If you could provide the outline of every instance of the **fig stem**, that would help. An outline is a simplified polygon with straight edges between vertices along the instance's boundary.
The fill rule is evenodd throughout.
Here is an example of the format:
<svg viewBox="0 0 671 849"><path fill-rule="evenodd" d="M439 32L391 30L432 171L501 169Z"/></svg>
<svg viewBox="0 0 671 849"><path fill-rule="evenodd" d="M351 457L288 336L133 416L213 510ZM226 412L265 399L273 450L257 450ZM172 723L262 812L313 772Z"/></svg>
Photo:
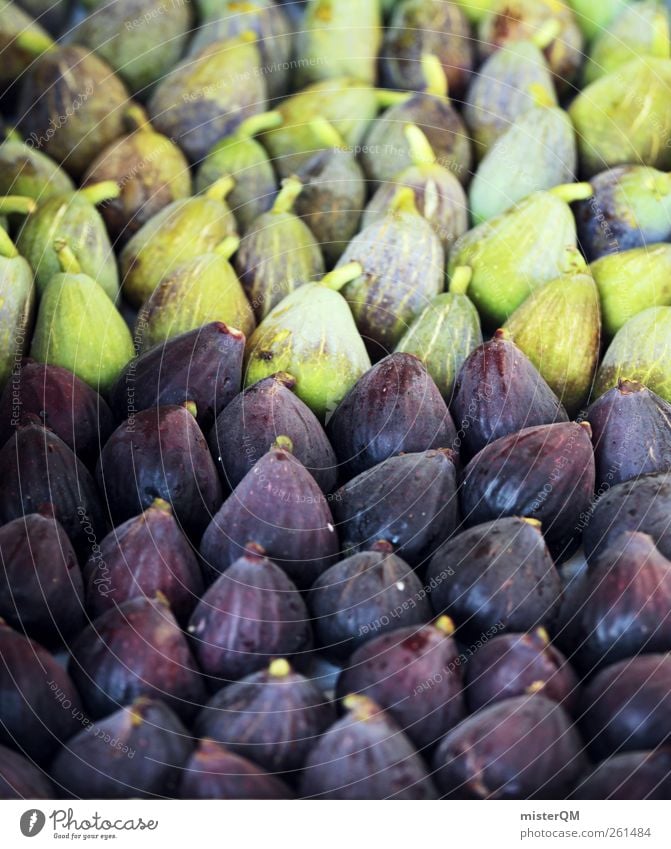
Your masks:
<svg viewBox="0 0 671 849"><path fill-rule="evenodd" d="M348 694L343 699L343 707L352 713L354 718L358 721L365 721L375 716L379 711L377 705L368 697L356 694Z"/></svg>
<svg viewBox="0 0 671 849"><path fill-rule="evenodd" d="M282 180L281 188L273 203L272 212L276 214L291 212L295 202L303 189L303 183L296 177L289 177Z"/></svg>
<svg viewBox="0 0 671 849"><path fill-rule="evenodd" d="M525 693L531 695L537 693L543 690L545 686L545 681L537 680L527 687Z"/></svg>
<svg viewBox="0 0 671 849"><path fill-rule="evenodd" d="M271 661L269 665L268 671L271 677L276 678L284 678L291 673L291 667L288 661L282 657Z"/></svg>
<svg viewBox="0 0 671 849"><path fill-rule="evenodd" d="M232 190L234 188L235 182L233 178L229 175L226 175L219 178L206 189L205 193L205 197L216 200L223 201Z"/></svg>
<svg viewBox="0 0 671 849"><path fill-rule="evenodd" d="M566 273L584 272L590 274L587 264L583 256L580 252L577 247L569 246L566 249L565 256L563 262L563 272Z"/></svg>
<svg viewBox="0 0 671 849"><path fill-rule="evenodd" d="M469 266L458 266L453 273L449 286L449 292L455 294L462 295L466 294L472 278L472 268Z"/></svg>
<svg viewBox="0 0 671 849"><path fill-rule="evenodd" d="M498 329L493 333L493 338L498 339L509 341L513 341L513 337L511 333L508 328L503 327Z"/></svg>
<svg viewBox="0 0 671 849"><path fill-rule="evenodd" d="M530 517L522 517L522 521L523 521L531 526L539 531L541 529L542 523L537 519Z"/></svg>
<svg viewBox="0 0 671 849"><path fill-rule="evenodd" d="M535 82L531 84L528 89L529 93L531 96L536 107L541 107L550 108L555 106L556 102L551 93L543 84Z"/></svg>
<svg viewBox="0 0 671 849"><path fill-rule="evenodd" d="M227 237L214 248L214 252L228 260L229 260L238 249L240 244L240 237L231 235Z"/></svg>
<svg viewBox="0 0 671 849"><path fill-rule="evenodd" d="M150 506L151 509L155 509L168 514L172 514L172 508L170 503L164 499L160 498L155 498L152 502Z"/></svg>
<svg viewBox="0 0 671 849"><path fill-rule="evenodd" d="M410 157L413 164L417 166L434 164L436 160L435 154L428 139L423 131L416 124L407 124L404 128L404 134L408 145Z"/></svg>
<svg viewBox="0 0 671 849"><path fill-rule="evenodd" d="M390 215L401 213L410 213L419 214L416 207L414 191L411 187L399 187L389 206L388 213Z"/></svg>
<svg viewBox="0 0 671 849"><path fill-rule="evenodd" d="M0 214L9 214L13 213L22 214L28 214L34 212L37 208L37 203L32 198L20 196L8 195L0 198Z"/></svg>
<svg viewBox="0 0 671 849"><path fill-rule="evenodd" d="M345 147L345 143L342 137L331 123L322 117L318 117L310 121L309 126L316 136L320 144L322 144L327 148L341 148Z"/></svg>
<svg viewBox="0 0 671 849"><path fill-rule="evenodd" d="M79 262L76 256L66 241L61 238L56 238L53 243L53 248L57 255L61 268L64 273L81 274L82 270Z"/></svg>
<svg viewBox="0 0 671 849"><path fill-rule="evenodd" d="M291 438L285 435L278 435L275 439L271 447L272 449L285 451L289 453L293 453L294 447Z"/></svg>
<svg viewBox="0 0 671 849"><path fill-rule="evenodd" d="M282 125L283 121L283 117L280 112L276 110L272 110L251 116L243 121L234 132L233 135L241 139L249 139L259 134L276 128Z"/></svg>
<svg viewBox="0 0 671 849"><path fill-rule="evenodd" d="M23 143L24 139L16 127L10 127L5 132L5 140L10 141Z"/></svg>
<svg viewBox="0 0 671 849"><path fill-rule="evenodd" d="M257 35L252 29L247 29L238 35L237 41L242 44L249 44L253 43L257 41Z"/></svg>
<svg viewBox="0 0 671 849"><path fill-rule="evenodd" d="M19 256L19 252L4 228L0 227L0 256L7 258L13 258Z"/></svg>
<svg viewBox="0 0 671 849"><path fill-rule="evenodd" d="M563 184L556 186L549 190L550 193L567 203L571 203L575 201L588 199L592 197L594 191L592 185L588 182L575 183Z"/></svg>
<svg viewBox="0 0 671 849"><path fill-rule="evenodd" d="M15 49L17 48L22 52L26 53L35 58L46 52L55 49L54 41L45 33L33 30L26 30L16 35L14 39Z"/></svg>
<svg viewBox="0 0 671 849"><path fill-rule="evenodd" d="M550 639L548 631L544 627L540 627L535 630L537 634L544 643L548 644L550 643Z"/></svg>
<svg viewBox="0 0 671 849"><path fill-rule="evenodd" d="M671 50L669 24L666 13L655 13L652 24L652 36L650 46L650 55L657 58L669 59Z"/></svg>
<svg viewBox="0 0 671 849"><path fill-rule="evenodd" d="M388 89L376 89L375 94L378 105L380 109L384 109L404 103L411 97L411 93L403 91L396 91Z"/></svg>
<svg viewBox="0 0 671 849"><path fill-rule="evenodd" d="M93 205L97 205L106 201L119 197L121 192L120 188L115 180L106 180L83 187L78 192L89 201Z"/></svg>
<svg viewBox="0 0 671 849"><path fill-rule="evenodd" d="M453 620L448 616L444 615L437 618L433 626L447 636L452 636L455 632L456 629Z"/></svg>
<svg viewBox="0 0 671 849"><path fill-rule="evenodd" d="M561 22L556 18L551 18L544 22L535 32L530 39L535 46L540 50L544 50L559 34L561 30Z"/></svg>
<svg viewBox="0 0 671 849"><path fill-rule="evenodd" d="M425 92L428 94L445 98L449 97L448 81L443 67L437 56L433 54L422 54L420 61L422 72L426 82Z"/></svg>
<svg viewBox="0 0 671 849"><path fill-rule="evenodd" d="M189 412L195 419L197 416L197 405L192 401L185 401L182 406L187 410L188 414Z"/></svg>
<svg viewBox="0 0 671 849"><path fill-rule="evenodd" d="M363 266L358 262L349 262L344 265L339 267L324 275L318 283L338 292L348 283L360 276L363 272Z"/></svg>
<svg viewBox="0 0 671 849"><path fill-rule="evenodd" d="M133 103L126 109L125 117L129 127L136 131L140 131L151 130L151 124L145 110L138 104Z"/></svg>

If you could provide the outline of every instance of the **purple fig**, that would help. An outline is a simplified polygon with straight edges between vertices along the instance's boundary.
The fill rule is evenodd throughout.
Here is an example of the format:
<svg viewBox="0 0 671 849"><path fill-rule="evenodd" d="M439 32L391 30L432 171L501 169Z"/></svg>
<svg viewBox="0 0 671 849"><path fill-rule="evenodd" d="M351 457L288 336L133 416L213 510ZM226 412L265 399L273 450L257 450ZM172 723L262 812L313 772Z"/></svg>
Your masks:
<svg viewBox="0 0 671 849"><path fill-rule="evenodd" d="M671 748L666 747L653 751L628 752L608 758L598 764L579 783L572 794L571 799L602 800L640 800L644 799L667 800L671 797Z"/></svg>
<svg viewBox="0 0 671 849"><path fill-rule="evenodd" d="M27 758L4 746L0 746L0 800L37 799L54 799L56 795L55 790L47 774Z"/></svg>

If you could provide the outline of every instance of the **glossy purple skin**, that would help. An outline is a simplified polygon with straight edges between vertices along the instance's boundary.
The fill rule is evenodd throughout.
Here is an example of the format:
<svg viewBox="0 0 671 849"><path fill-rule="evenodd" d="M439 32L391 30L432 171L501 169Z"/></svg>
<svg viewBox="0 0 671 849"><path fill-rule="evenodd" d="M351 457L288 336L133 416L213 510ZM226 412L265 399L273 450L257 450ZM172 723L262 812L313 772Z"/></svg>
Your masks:
<svg viewBox="0 0 671 849"><path fill-rule="evenodd" d="M248 542L252 541L262 546L268 558L281 567L300 589L306 589L334 561L339 549L337 534L328 502L313 477L291 453L281 448L271 448L246 475L213 518L202 538L200 552L209 570L215 575L223 571L244 553Z"/></svg>
<svg viewBox="0 0 671 849"><path fill-rule="evenodd" d="M433 745L467 715L462 688L462 658L454 640L438 628L428 625L423 627L412 626L398 629L374 638L354 652L339 677L336 692L338 699L352 693L368 696L392 716L419 750Z"/></svg>
<svg viewBox="0 0 671 849"><path fill-rule="evenodd" d="M492 441L532 426L568 421L568 416L557 397L525 354L510 341L495 334L493 338L476 348L464 362L456 381L451 411L467 456L472 456Z"/></svg>
<svg viewBox="0 0 671 849"><path fill-rule="evenodd" d="M185 532L198 537L221 504L222 494L217 472L205 439L197 424L196 420L186 408L178 406L166 406L141 411L119 426L107 442L100 456L96 470L98 485L107 502L114 524L117 525L148 508L157 497L170 503L178 521Z"/></svg>
<svg viewBox="0 0 671 849"><path fill-rule="evenodd" d="M56 791L46 773L24 756L4 746L0 746L0 800L37 799L53 799L56 795Z"/></svg>
<svg viewBox="0 0 671 849"><path fill-rule="evenodd" d="M335 708L311 681L292 671L280 678L265 669L223 688L206 705L196 721L195 730L199 736L212 738L229 750L247 758L272 773L289 772L301 769L309 752L322 734L335 720Z"/></svg>
<svg viewBox="0 0 671 849"><path fill-rule="evenodd" d="M217 416L240 391L245 341L244 334L219 322L213 322L159 344L129 363L119 377L110 393L110 404L118 421L125 420L131 413L159 406L180 405L188 401L195 403L197 410L197 420L203 430L209 429Z"/></svg>
<svg viewBox="0 0 671 849"><path fill-rule="evenodd" d="M160 601L137 597L105 613L85 628L71 644L71 657L67 666L81 694L90 717L99 719L143 696L162 700L180 716L186 718L193 715L205 698L204 684L183 632L179 628L168 606Z"/></svg>
<svg viewBox="0 0 671 849"><path fill-rule="evenodd" d="M465 720L446 736L436 752L433 763L436 783L446 797L468 799L551 799L564 798L584 772L586 765L580 738L563 708L540 694L511 698L482 709Z"/></svg>
<svg viewBox="0 0 671 849"><path fill-rule="evenodd" d="M579 783L570 798L583 799L638 800L645 799L668 800L671 796L671 748L667 747L652 751L628 752L608 758L595 766Z"/></svg>
<svg viewBox="0 0 671 849"><path fill-rule="evenodd" d="M365 373L340 403L328 423L327 433L341 465L341 472L347 480L398 453L419 452L434 448L451 448L456 438L456 431L449 412L438 389L419 359L407 353L395 353L386 357Z"/></svg>
<svg viewBox="0 0 671 849"><path fill-rule="evenodd" d="M170 708L161 701L149 699L139 699L129 707L118 710L98 722L88 724L59 751L51 767L53 779L62 789L66 798L105 799L173 798L184 766L191 753L193 745L190 735Z"/></svg>
<svg viewBox="0 0 671 849"><path fill-rule="evenodd" d="M217 689L227 683L266 667L273 657L287 657L310 649L312 644L311 628L307 609L298 589L278 566L261 556L250 554L237 559L209 588L198 604L191 617L188 628L193 651L202 669L210 678L212 688Z"/></svg>

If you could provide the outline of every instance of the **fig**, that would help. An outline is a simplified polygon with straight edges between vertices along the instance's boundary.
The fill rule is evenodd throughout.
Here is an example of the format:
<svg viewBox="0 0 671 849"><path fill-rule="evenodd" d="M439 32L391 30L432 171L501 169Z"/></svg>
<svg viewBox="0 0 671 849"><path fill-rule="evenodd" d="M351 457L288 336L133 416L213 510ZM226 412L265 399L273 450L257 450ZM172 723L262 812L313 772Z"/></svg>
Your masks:
<svg viewBox="0 0 671 849"><path fill-rule="evenodd" d="M184 765L179 787L179 799L201 799L234 800L240 799L273 800L293 798L291 791L281 780L261 769L250 761L230 751L212 740L205 739L199 741L194 752Z"/></svg>
<svg viewBox="0 0 671 849"><path fill-rule="evenodd" d="M456 378L464 362L474 349L483 342L478 313L467 296L467 289L471 276L471 268L456 269L448 292L437 295L414 320L398 344L396 350L412 354L420 359L448 405L453 397Z"/></svg>
<svg viewBox="0 0 671 849"><path fill-rule="evenodd" d="M141 512L150 506L156 498L162 498L170 504L181 527L197 536L202 532L221 503L221 490L216 470L205 439L197 425L191 403L184 406L173 405L151 408L134 414L116 429L103 448L97 464L96 475L100 490L104 495L115 525Z"/></svg>
<svg viewBox="0 0 671 849"><path fill-rule="evenodd" d="M46 52L25 71L17 112L20 117L19 128L27 141L32 140L35 146L61 164L72 177L79 178L101 150L124 133L124 111L129 97L124 84L105 61L82 45L62 45Z"/></svg>
<svg viewBox="0 0 671 849"><path fill-rule="evenodd" d="M191 400L197 407L197 420L203 431L212 426L216 417L237 395L240 390L244 349L244 335L220 322L212 322L157 345L130 362L120 375L110 394L110 404L118 420L124 420L135 411L160 406L182 404Z"/></svg>
<svg viewBox="0 0 671 849"><path fill-rule="evenodd" d="M377 635L405 626L423 626L431 617L430 605L420 581L407 564L393 553L393 545L385 541L377 541L364 552L356 553L337 563L321 575L312 586L308 599L317 641L327 656L337 661L343 661L354 651Z"/></svg>
<svg viewBox="0 0 671 849"><path fill-rule="evenodd" d="M609 26L615 19L621 10L628 6L628 0L568 0L568 5L573 11L577 22L586 39L590 41Z"/></svg>
<svg viewBox="0 0 671 849"><path fill-rule="evenodd" d="M22 257L4 229L0 225L0 387L5 387L5 393L13 391L9 388L15 381L17 366L28 347L34 318L35 306L35 288L32 269L26 260ZM0 427L6 426L3 420Z"/></svg>
<svg viewBox="0 0 671 849"><path fill-rule="evenodd" d="M84 568L86 587L86 604L89 615L94 618L138 596L153 598L160 592L165 596L177 620L182 622L187 620L203 591L203 578L197 557L178 525L167 502L157 498L142 514L124 522L107 535L89 558Z"/></svg>
<svg viewBox="0 0 671 849"><path fill-rule="evenodd" d="M272 773L297 771L301 769L309 752L319 737L335 721L335 710L318 688L309 680L294 671L283 657L272 661L268 668L252 674L222 689L209 701L196 721L196 732L213 739L230 751L245 757Z"/></svg>
<svg viewBox="0 0 671 849"><path fill-rule="evenodd" d="M453 625L447 617L441 617L432 625L399 628L371 640L353 653L338 679L337 695L345 699L350 692L368 697L390 714L420 751L434 744L466 715L462 689L461 660L459 650L452 637Z"/></svg>
<svg viewBox="0 0 671 849"><path fill-rule="evenodd" d="M666 747L653 751L628 752L610 757L596 765L593 770L583 777L572 794L571 799L641 800L646 799L667 800L671 791L671 749Z"/></svg>
<svg viewBox="0 0 671 849"><path fill-rule="evenodd" d="M70 645L71 656L68 662L68 670L81 694L89 715L94 719L105 717L122 706L131 705L136 698L143 696L160 699L181 717L190 718L204 699L204 685L184 635L177 625L166 599L159 595L155 600L138 596L111 608L90 623Z"/></svg>
<svg viewBox="0 0 671 849"><path fill-rule="evenodd" d="M405 800L436 799L437 795L432 781L423 762L409 740L392 718L367 697L350 694L343 702L348 713L327 730L310 752L300 783L300 793L303 798L379 800L386 799Z"/></svg>
<svg viewBox="0 0 671 849"><path fill-rule="evenodd" d="M558 613L562 588L559 574L555 567L537 523L533 520L512 517L496 519L465 530L441 546L430 561L426 578L431 591L432 607L437 614L447 613L457 625L474 636L502 631L526 631L543 624L553 625Z"/></svg>
<svg viewBox="0 0 671 849"><path fill-rule="evenodd" d="M287 435L291 440L293 454L308 470L324 493L330 493L335 487L337 479L337 463L335 455L320 423L312 412L293 391L296 382L291 375L279 373L251 386L235 397L219 414L209 438L210 449L222 473L222 480L231 488L235 488L280 435Z"/></svg>
<svg viewBox="0 0 671 849"><path fill-rule="evenodd" d="M268 557L280 566L301 589L307 588L331 564L339 549L335 525L328 502L314 479L303 465L293 456L291 439L281 434L268 452L263 455L236 487L213 518L202 538L200 552L210 569L216 574L225 571L230 564L243 555L249 540L262 545Z"/></svg>
<svg viewBox="0 0 671 849"><path fill-rule="evenodd" d="M77 632L84 625L83 583L75 552L62 526L45 510L45 516L36 513L15 519L0 527L0 559L3 567L0 573L0 614L9 625L46 644L50 644Z"/></svg>
<svg viewBox="0 0 671 849"><path fill-rule="evenodd" d="M465 720L448 734L437 749L434 759L435 779L440 790L447 798L478 799L563 799L581 777L586 765L579 736L562 707L539 694L510 698L484 708Z"/></svg>
<svg viewBox="0 0 671 849"><path fill-rule="evenodd" d="M6 139L0 146L0 195L15 195L32 198L41 204L54 195L63 195L74 190L74 184L66 172L48 156L32 145L23 141L18 134Z"/></svg>
<svg viewBox="0 0 671 849"><path fill-rule="evenodd" d="M469 708L474 713L494 703L526 694L539 693L545 698L560 704L571 714L576 708L578 696L578 679L565 657L550 641L547 631L542 627L528 633L500 634L483 643L469 660L465 670L466 684L466 696Z"/></svg>
<svg viewBox="0 0 671 849"><path fill-rule="evenodd" d="M478 347L468 356L457 376L452 404L452 414L459 428L456 446L463 444L467 454L473 455L495 440L517 432L527 427L568 421L568 417L562 405L528 358L513 342L506 331L498 330L491 339Z"/></svg>
<svg viewBox="0 0 671 849"><path fill-rule="evenodd" d="M458 510L456 457L449 448L393 456L352 479L334 494L332 508L343 550L350 551L364 550L377 540L384 539L391 543L396 553L413 567L421 566L455 530L458 522Z"/></svg>
<svg viewBox="0 0 671 849"><path fill-rule="evenodd" d="M39 799L54 799L56 794L53 786L46 773L27 758L4 746L0 746L0 800Z"/></svg>
<svg viewBox="0 0 671 849"><path fill-rule="evenodd" d="M182 771L191 753L193 745L188 733L173 711L161 701L139 697L131 704L94 723L87 721L85 727L65 744L54 760L51 768L53 780L64 789L68 798L129 799L174 797Z"/></svg>
<svg viewBox="0 0 671 849"><path fill-rule="evenodd" d="M0 620L0 694L0 744L19 750L26 756L40 764L47 762L63 741L79 730L83 714L80 698L70 677L62 666L39 644L12 630L7 624Z"/></svg>
<svg viewBox="0 0 671 849"><path fill-rule="evenodd" d="M235 259L235 267L258 320L263 319L284 297L303 284L317 279L324 273L324 261L318 244L308 227L293 211L294 202L302 190L302 184L297 178L287 178L269 211L260 215L246 230Z"/></svg>
<svg viewBox="0 0 671 849"><path fill-rule="evenodd" d="M600 759L619 753L651 749L667 744L671 736L671 653L661 654L649 654L620 661L605 668L596 674L583 690L581 726L583 737L595 758Z"/></svg>
<svg viewBox="0 0 671 849"><path fill-rule="evenodd" d="M456 434L453 422L438 389L420 361L413 355L399 352L387 356L364 374L338 406L328 422L327 433L341 465L343 475L349 479L399 453L420 452L435 448L450 448L455 440Z"/></svg>
<svg viewBox="0 0 671 849"><path fill-rule="evenodd" d="M13 86L30 68L33 63L44 53L54 49L54 42L42 25L15 3L5 2L0 10L0 48L3 58L3 64L0 73L0 94L10 91Z"/></svg>
<svg viewBox="0 0 671 849"><path fill-rule="evenodd" d="M582 513L590 508L595 480L595 465L588 423L559 423L529 427L489 444L470 461L465 470L461 494L462 511L466 524L471 525L506 516L523 516L536 519L542 523L542 531L556 560L574 547L579 531L578 523Z"/></svg>

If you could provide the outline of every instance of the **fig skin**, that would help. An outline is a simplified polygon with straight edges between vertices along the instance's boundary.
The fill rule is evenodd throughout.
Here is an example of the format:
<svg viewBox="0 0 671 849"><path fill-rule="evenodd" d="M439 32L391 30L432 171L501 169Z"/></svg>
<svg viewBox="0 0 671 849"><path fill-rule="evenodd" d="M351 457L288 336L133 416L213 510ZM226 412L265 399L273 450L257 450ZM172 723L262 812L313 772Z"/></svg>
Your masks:
<svg viewBox="0 0 671 849"><path fill-rule="evenodd" d="M37 799L52 799L56 798L56 792L46 773L24 756L0 744L0 800Z"/></svg>
<svg viewBox="0 0 671 849"><path fill-rule="evenodd" d="M492 338L474 350L465 361L457 377L451 408L454 421L458 428L459 444L471 457L491 442L529 427L568 421L568 415L556 396L531 362L521 350L516 347L505 331L499 329Z"/></svg>
<svg viewBox="0 0 671 849"><path fill-rule="evenodd" d="M184 766L192 751L193 744L189 734L173 711L161 701L139 697L129 706L116 711L95 723L87 722L84 728L66 743L56 756L51 767L52 778L65 792L66 798L103 799L173 798Z"/></svg>
<svg viewBox="0 0 671 849"><path fill-rule="evenodd" d="M96 618L111 609L138 596L153 598L160 592L166 597L177 620L182 623L188 618L204 590L204 582L197 556L179 527L167 502L158 499L141 514L123 523L108 534L88 560L83 571L86 584L86 607L91 618Z"/></svg>
<svg viewBox="0 0 671 849"><path fill-rule="evenodd" d="M223 483L234 489L280 435L285 435L290 438L294 455L308 470L324 493L332 492L337 482L337 460L320 422L307 405L292 391L296 382L290 374L278 373L249 387L235 397L219 414L209 437L210 450L219 468Z"/></svg>
<svg viewBox="0 0 671 849"><path fill-rule="evenodd" d="M292 670L284 659L276 659L268 667L222 689L209 701L196 721L195 730L202 737L209 737L221 744L230 752L243 756L272 773L297 771L301 769L308 754L320 736L336 719L334 707L312 682Z"/></svg>
<svg viewBox="0 0 671 849"><path fill-rule="evenodd" d="M581 734L596 760L623 752L652 749L665 744L671 739L671 653L645 655L620 661L603 669L592 678L583 691L581 703Z"/></svg>
<svg viewBox="0 0 671 849"><path fill-rule="evenodd" d="M257 800L283 800L295 798L290 789L275 776L266 772L252 762L209 739L203 739L198 741L195 751L182 767L178 795L180 799Z"/></svg>
<svg viewBox="0 0 671 849"><path fill-rule="evenodd" d="M540 693L543 697L560 704L570 714L576 710L578 695L578 678L564 656L550 641L545 629L540 628L527 633L501 634L484 643L470 659L466 667L466 696L469 709L474 713L496 702L530 693Z"/></svg>
<svg viewBox="0 0 671 849"><path fill-rule="evenodd" d="M572 799L640 800L645 799L668 800L671 795L671 748L665 747L654 751L628 752L610 757L596 765L592 771L583 777L571 795Z"/></svg>
<svg viewBox="0 0 671 849"><path fill-rule="evenodd" d="M357 693L370 698L393 717L420 752L433 745L467 715L463 694L461 664L463 659L452 636L453 626L448 617L443 617L434 624L421 627L411 626L394 630L373 639L356 650L339 676L336 691L337 698L342 699L349 693Z"/></svg>
<svg viewBox="0 0 671 849"><path fill-rule="evenodd" d="M393 545L396 553L414 568L421 566L456 529L459 521L457 488L458 476L456 465L458 458L449 448L416 453L402 454L388 459L352 479L334 494L332 508L343 550L364 550L377 540L385 539Z"/></svg>
<svg viewBox="0 0 671 849"><path fill-rule="evenodd" d="M340 403L328 422L327 433L341 465L341 471L346 481L396 454L425 451L434 448L451 448L456 437L456 431L447 407L437 387L418 358L409 354L399 352L387 356L364 374Z"/></svg>
<svg viewBox="0 0 671 849"><path fill-rule="evenodd" d="M212 690L266 667L273 657L287 657L310 650L312 646L312 634L307 608L297 588L277 565L263 556L262 548L254 544L249 544L248 551L221 574L203 596L192 614L188 627L193 651L208 678Z"/></svg>
<svg viewBox="0 0 671 849"><path fill-rule="evenodd" d="M80 692L89 714L93 719L99 719L143 696L160 699L183 718L191 717L205 698L204 685L184 635L177 624L164 597L153 600L138 596L104 613L83 630L72 643L68 669Z"/></svg>
<svg viewBox="0 0 671 849"><path fill-rule="evenodd" d="M579 535L581 514L590 509L595 480L595 468L589 425L568 422L526 428L487 445L467 465L461 490L461 506L465 524L472 525L505 516L521 515L539 520L548 545L556 558L567 555L574 549Z"/></svg>
<svg viewBox="0 0 671 849"><path fill-rule="evenodd" d="M83 582L76 554L63 528L45 508L45 515L31 514L14 520L0 527L0 561L3 567L0 571L0 614L11 626L48 645L77 632L84 625Z"/></svg>
<svg viewBox="0 0 671 849"><path fill-rule="evenodd" d="M384 540L374 543L371 550L354 554L331 567L314 582L308 597L308 605L313 618L316 639L326 656L337 661L343 661L356 649L376 636L402 626L423 626L431 617L431 609L420 581L404 561L393 554L393 547Z"/></svg>
<svg viewBox="0 0 671 849"><path fill-rule="evenodd" d="M299 787L301 797L313 799L421 800L437 798L436 790L423 762L409 740L389 714L382 711L372 700L362 696L350 695L344 700L348 713L325 732L309 754Z"/></svg>
<svg viewBox="0 0 671 849"><path fill-rule="evenodd" d="M191 411L183 406L165 406L148 409L135 414L117 428L107 442L99 458L96 470L97 483L105 497L115 525L145 510L158 497L170 503L181 527L187 532L199 536L221 503L222 497L218 476L206 442Z"/></svg>
<svg viewBox="0 0 671 849"><path fill-rule="evenodd" d="M584 771L586 765L580 738L563 708L540 694L507 699L484 708L466 719L446 736L437 750L433 761L435 781L445 797L468 799L564 799Z"/></svg>
<svg viewBox="0 0 671 849"><path fill-rule="evenodd" d="M596 468L596 488L597 492L644 474L671 471L671 405L642 384L635 381L620 380L618 386L607 391L589 407L586 418L592 429Z"/></svg>
<svg viewBox="0 0 671 849"><path fill-rule="evenodd" d="M436 614L447 613L459 627L476 637L491 636L500 631L525 631L540 625L553 625L558 612L561 596L561 581L537 523L516 517L498 519L467 529L442 545L429 564L426 580L431 589L431 603Z"/></svg>
<svg viewBox="0 0 671 849"><path fill-rule="evenodd" d="M0 195L15 195L32 198L41 203L55 195L63 195L75 190L74 184L66 172L61 168L50 157L23 141L13 138L8 138L0 144Z"/></svg>
<svg viewBox="0 0 671 849"><path fill-rule="evenodd" d="M0 744L21 750L25 755L40 764L48 760L64 740L80 730L83 713L80 697L71 678L63 667L39 644L12 630L4 621L0 620L0 655L3 661L0 665Z"/></svg>
<svg viewBox="0 0 671 849"><path fill-rule="evenodd" d="M280 437L277 442L251 469L233 491L213 518L202 537L200 553L211 573L219 574L244 553L250 539L263 547L267 556L286 572L299 589L305 589L332 564L339 550L338 538L329 505L313 477L288 449L288 439Z"/></svg>
<svg viewBox="0 0 671 849"><path fill-rule="evenodd" d="M124 420L134 412L158 406L179 405L191 400L196 406L196 418L203 431L212 426L216 417L240 392L245 341L243 334L221 322L212 322L155 346L129 363L117 380L110 393L110 404L118 421Z"/></svg>

